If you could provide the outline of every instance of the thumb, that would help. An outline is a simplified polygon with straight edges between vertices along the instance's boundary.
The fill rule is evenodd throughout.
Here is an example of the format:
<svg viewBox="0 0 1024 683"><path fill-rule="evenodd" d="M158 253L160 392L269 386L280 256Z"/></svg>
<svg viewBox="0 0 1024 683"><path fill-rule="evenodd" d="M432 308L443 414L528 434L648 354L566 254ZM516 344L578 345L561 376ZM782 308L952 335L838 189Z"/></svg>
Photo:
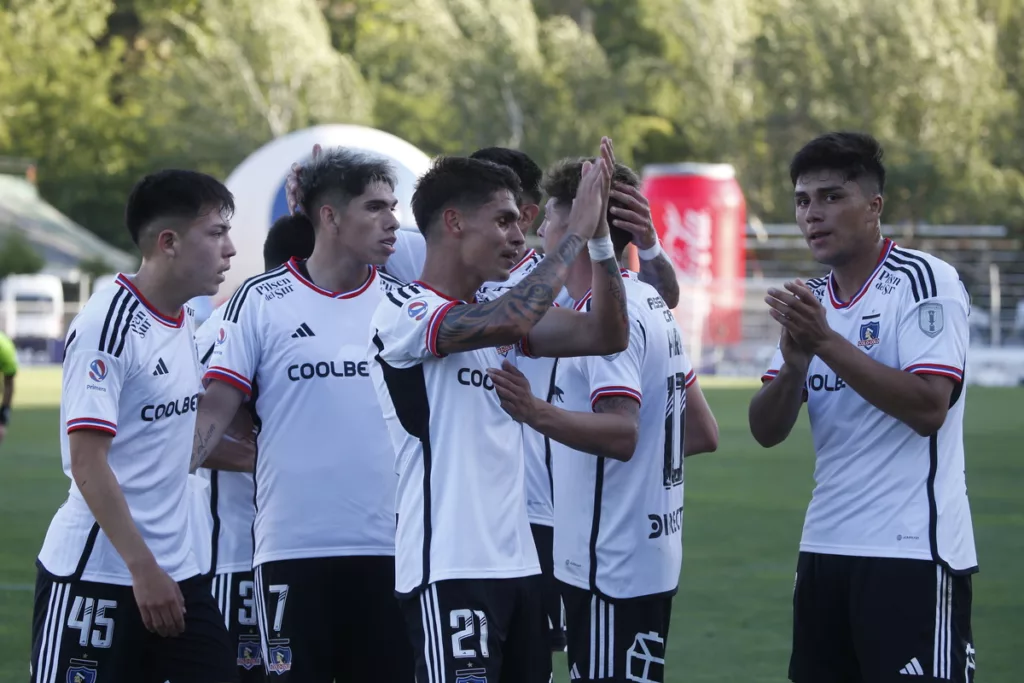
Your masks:
<svg viewBox="0 0 1024 683"><path fill-rule="evenodd" d="M514 373L518 373L518 368L507 359L502 361L502 369L508 372Z"/></svg>

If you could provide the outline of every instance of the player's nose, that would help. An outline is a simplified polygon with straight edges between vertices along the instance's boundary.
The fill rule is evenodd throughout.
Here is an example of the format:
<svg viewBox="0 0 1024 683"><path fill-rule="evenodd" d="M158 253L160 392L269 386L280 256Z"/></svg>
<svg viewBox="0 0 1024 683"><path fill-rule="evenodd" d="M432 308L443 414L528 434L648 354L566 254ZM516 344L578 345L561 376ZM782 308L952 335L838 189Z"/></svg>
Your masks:
<svg viewBox="0 0 1024 683"><path fill-rule="evenodd" d="M225 259L229 259L234 256L235 256L237 252L232 240L228 235L224 241L222 251L222 257Z"/></svg>

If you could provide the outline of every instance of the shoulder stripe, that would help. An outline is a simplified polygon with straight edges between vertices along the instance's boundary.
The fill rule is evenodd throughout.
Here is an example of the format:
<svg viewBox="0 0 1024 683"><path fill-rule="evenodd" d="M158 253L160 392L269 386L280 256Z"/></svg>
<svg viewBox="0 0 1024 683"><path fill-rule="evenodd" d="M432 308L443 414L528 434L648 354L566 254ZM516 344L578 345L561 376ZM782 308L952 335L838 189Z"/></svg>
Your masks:
<svg viewBox="0 0 1024 683"><path fill-rule="evenodd" d="M119 300L122 296L127 296L125 288L118 287L116 292L108 308L101 332L101 335L98 347L100 351L105 351L107 334L115 310L118 304Z"/></svg>
<svg viewBox="0 0 1024 683"><path fill-rule="evenodd" d="M129 301L132 297L127 293L121 298L121 302L115 319L109 335L107 336L105 349L100 348L110 354L114 353L116 345L119 340L119 335L120 329L125 312L128 307Z"/></svg>
<svg viewBox="0 0 1024 683"><path fill-rule="evenodd" d="M404 281L380 269L377 270L378 276L382 279L400 287L409 284Z"/></svg>
<svg viewBox="0 0 1024 683"><path fill-rule="evenodd" d="M896 265L887 261L884 265L885 268L893 272L900 272L907 276L911 286L912 293L915 303L920 302L922 298L919 292L918 277L919 273L912 272L908 267Z"/></svg>
<svg viewBox="0 0 1024 683"><path fill-rule="evenodd" d="M201 362L202 365L206 366L215 348L215 343L211 343L208 349L202 357Z"/></svg>
<svg viewBox="0 0 1024 683"><path fill-rule="evenodd" d="M405 304L401 301L395 297L393 292L386 292L386 296L389 301L395 305L400 308Z"/></svg>
<svg viewBox="0 0 1024 683"><path fill-rule="evenodd" d="M823 277L813 278L807 281L806 284L809 288L815 288L823 286L827 283L827 278Z"/></svg>
<svg viewBox="0 0 1024 683"><path fill-rule="evenodd" d="M136 299L127 311L127 316L121 329L119 343L115 352L114 353L115 357L120 357L125 345L128 331L129 331L131 321L140 302Z"/></svg>
<svg viewBox="0 0 1024 683"><path fill-rule="evenodd" d="M906 268L913 270L917 278L917 284L920 288L922 300L934 296L934 290L929 293L928 282L924 271L920 262L909 260L894 252L889 255L889 260Z"/></svg>
<svg viewBox="0 0 1024 683"><path fill-rule="evenodd" d="M893 252L909 260L919 262L923 267L928 279L931 289L931 296L934 297L938 295L934 272L928 260L920 256L898 248L894 247Z"/></svg>
<svg viewBox="0 0 1024 683"><path fill-rule="evenodd" d="M229 300L225 309L224 320L234 323L238 322L241 308L248 294L254 286L273 278L281 276L288 272L286 264L274 269L253 277L242 284Z"/></svg>

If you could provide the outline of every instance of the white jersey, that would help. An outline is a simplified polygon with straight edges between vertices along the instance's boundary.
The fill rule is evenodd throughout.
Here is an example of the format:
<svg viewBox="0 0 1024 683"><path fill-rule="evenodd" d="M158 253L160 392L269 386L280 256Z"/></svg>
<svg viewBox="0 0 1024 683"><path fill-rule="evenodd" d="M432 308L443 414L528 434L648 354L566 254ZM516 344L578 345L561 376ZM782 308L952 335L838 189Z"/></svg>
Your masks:
<svg viewBox="0 0 1024 683"><path fill-rule="evenodd" d="M247 280L228 302L205 378L227 382L250 396L257 429L255 546L253 565L285 559L342 556L385 556L394 554L395 518L395 457L369 374L366 349L370 319L387 292L397 281L369 266L366 283L351 292L329 292L310 281L303 262L294 259L283 266Z"/></svg>
<svg viewBox="0 0 1024 683"><path fill-rule="evenodd" d="M807 283L824 306L829 326L879 363L908 372L949 377L957 384L945 422L936 435L925 437L865 401L816 356L808 368L805 386L816 459L815 486L805 520L800 550L824 554L921 559L938 562L953 571L975 571L977 563L971 517L966 491L963 422L966 387L963 382L968 342L969 298L953 266L920 251L900 248L886 239L877 269L859 291L845 303L835 299L831 275ZM783 362L779 350L763 379L775 378Z"/></svg>
<svg viewBox="0 0 1024 683"><path fill-rule="evenodd" d="M503 411L486 369L501 367L502 360L516 361L522 345L480 349L446 356L436 350L437 334L445 314L462 303L445 297L417 281L391 293L372 317L370 346L371 372L398 459L398 525L396 541L396 590L405 595L433 582L451 579L491 579L520 577L541 573L526 511L521 426Z"/></svg>
<svg viewBox="0 0 1024 683"><path fill-rule="evenodd" d="M209 502L204 519L198 522L201 526L210 528L205 542L210 548L214 574L244 572L252 569L253 551L252 527L255 517L255 485L252 473L223 471L200 468L196 474L209 482L208 493ZM207 368L213 354L227 302L216 308L196 332L195 340L201 363Z"/></svg>
<svg viewBox="0 0 1024 683"><path fill-rule="evenodd" d="M538 266L543 259L543 255L532 249L528 249L520 260L510 271L510 275L507 280L499 282L485 282L477 292L477 301L488 301L496 298L516 286Z"/></svg>
<svg viewBox="0 0 1024 683"><path fill-rule="evenodd" d="M403 282L411 282L420 276L425 261L426 251L425 237L417 230L399 229L396 233L395 251L388 259L383 269L390 275Z"/></svg>
<svg viewBox="0 0 1024 683"><path fill-rule="evenodd" d="M71 323L65 342L61 406L61 453L64 472L72 481L67 501L59 508L51 523L38 558L50 574L109 584L131 585L130 573L104 532L100 528L72 477L68 433L87 428L113 435L107 461L123 493L135 525L160 566L177 582L199 574L189 531L189 494L188 477L200 383L200 368L193 341L192 311L186 307L177 318L170 319L152 308L127 276L118 274L115 285L94 294Z"/></svg>
<svg viewBox="0 0 1024 683"><path fill-rule="evenodd" d="M640 402L638 443L630 461L622 462L577 451L552 441L555 499L554 568L557 579L613 600L674 593L677 589L682 558L684 423L687 389L695 380L674 316L655 289L624 273L630 321L630 344L623 352L607 357L580 357L559 360L556 383L567 411L590 412L601 397L624 396ZM590 293L577 303L577 310L589 310Z"/></svg>
<svg viewBox="0 0 1024 683"><path fill-rule="evenodd" d="M527 426L522 425L525 463L525 480L529 523L553 527L554 521L550 442L546 437ZM523 356L518 360L518 367L528 379L534 394L542 400L559 402L559 397L553 394L553 375L557 360L553 358L535 358ZM492 300L504 294L517 285L541 263L543 255L530 248L515 267L511 270L509 279L503 282L487 282L478 290L477 299L481 301ZM572 300L564 288L553 305L572 305Z"/></svg>
<svg viewBox="0 0 1024 683"><path fill-rule="evenodd" d="M189 525L194 554L199 572L205 575L211 573L213 569L213 557L211 540L214 528L210 511L211 507L210 484L208 480L198 474L190 474L188 478L189 498Z"/></svg>

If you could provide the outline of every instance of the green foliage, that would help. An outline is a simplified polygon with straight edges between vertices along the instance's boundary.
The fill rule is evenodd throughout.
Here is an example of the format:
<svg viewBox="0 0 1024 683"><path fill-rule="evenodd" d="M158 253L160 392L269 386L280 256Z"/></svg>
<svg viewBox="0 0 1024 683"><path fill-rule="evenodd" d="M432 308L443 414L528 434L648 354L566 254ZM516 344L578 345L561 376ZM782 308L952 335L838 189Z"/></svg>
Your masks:
<svg viewBox="0 0 1024 683"><path fill-rule="evenodd" d="M466 153L486 144L519 147L545 165L562 156L593 153L600 134L612 134L620 158L634 165L685 160L730 162L736 166L752 212L766 221L792 220L788 159L805 140L829 129L861 129L877 135L886 147L891 175L887 220L1024 225L1024 3L1014 0L634 0L40 0L9 0L0 16L0 153L37 159L42 194L60 209L113 244L129 247L121 217L124 197L138 176L163 166L193 167L224 178L249 153L276 136L319 123L358 122L388 130L431 153Z"/></svg>
<svg viewBox="0 0 1024 683"><path fill-rule="evenodd" d="M6 237L0 249L0 280L12 274L34 274L39 272L45 264L43 259L20 232L12 231Z"/></svg>

